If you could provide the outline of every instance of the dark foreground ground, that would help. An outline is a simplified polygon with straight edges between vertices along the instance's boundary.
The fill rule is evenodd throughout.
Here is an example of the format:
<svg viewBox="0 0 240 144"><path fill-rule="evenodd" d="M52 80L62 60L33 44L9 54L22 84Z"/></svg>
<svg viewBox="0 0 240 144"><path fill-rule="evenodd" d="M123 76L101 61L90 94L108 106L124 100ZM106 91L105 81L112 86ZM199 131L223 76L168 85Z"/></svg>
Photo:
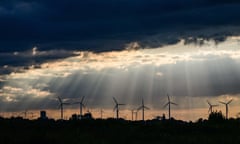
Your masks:
<svg viewBox="0 0 240 144"><path fill-rule="evenodd" d="M0 137L0 144L24 144L28 143L35 144L41 143L42 144L123 144L127 143L134 144L240 144L240 121L235 119L230 120L212 121L201 121L194 123L188 123L174 120L170 121L161 121L133 122L121 120L85 120L65 121L43 120L36 120L32 121L14 118L16 119L0 119L0 128L1 132Z"/></svg>

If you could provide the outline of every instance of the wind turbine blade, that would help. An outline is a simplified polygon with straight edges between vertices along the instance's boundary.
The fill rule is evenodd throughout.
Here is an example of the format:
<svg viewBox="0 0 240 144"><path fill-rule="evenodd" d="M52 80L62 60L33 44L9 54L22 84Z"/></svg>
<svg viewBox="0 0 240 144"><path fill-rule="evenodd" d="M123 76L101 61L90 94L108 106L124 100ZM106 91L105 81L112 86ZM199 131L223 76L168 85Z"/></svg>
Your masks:
<svg viewBox="0 0 240 144"><path fill-rule="evenodd" d="M144 107L144 108L148 110L151 109L145 106Z"/></svg>
<svg viewBox="0 0 240 144"><path fill-rule="evenodd" d="M65 105L70 105L70 103L61 103Z"/></svg>
<svg viewBox="0 0 240 144"><path fill-rule="evenodd" d="M118 104L117 99L116 101L115 97L113 97L114 102L117 104Z"/></svg>
<svg viewBox="0 0 240 144"><path fill-rule="evenodd" d="M167 103L162 107L165 108L171 103L167 102L169 103Z"/></svg>
<svg viewBox="0 0 240 144"><path fill-rule="evenodd" d="M126 105L124 104L117 104L120 105Z"/></svg>
<svg viewBox="0 0 240 144"><path fill-rule="evenodd" d="M57 97L60 103L62 103L62 100L59 96Z"/></svg>
<svg viewBox="0 0 240 144"><path fill-rule="evenodd" d="M212 107L217 107L219 105L212 105Z"/></svg>
<svg viewBox="0 0 240 144"><path fill-rule="evenodd" d="M208 113L212 112L211 111L211 107L209 107Z"/></svg>
<svg viewBox="0 0 240 144"><path fill-rule="evenodd" d="M140 106L137 110L139 111L140 110L144 107L142 106Z"/></svg>
<svg viewBox="0 0 240 144"><path fill-rule="evenodd" d="M84 95L81 100L81 102L82 104L85 97Z"/></svg>
<svg viewBox="0 0 240 144"><path fill-rule="evenodd" d="M226 103L229 104L234 100L232 98L231 100Z"/></svg>
<svg viewBox="0 0 240 144"><path fill-rule="evenodd" d="M168 98L168 102L170 102L170 98L168 94L167 93Z"/></svg>
<svg viewBox="0 0 240 144"><path fill-rule="evenodd" d="M115 108L114 106L113 111L116 111L117 107L117 105L115 105Z"/></svg>
<svg viewBox="0 0 240 144"><path fill-rule="evenodd" d="M219 103L223 104L227 104L225 102L219 101Z"/></svg>
<svg viewBox="0 0 240 144"><path fill-rule="evenodd" d="M211 105L211 104L207 99L207 103L209 104L210 107Z"/></svg>
<svg viewBox="0 0 240 144"><path fill-rule="evenodd" d="M174 105L179 105L173 102L169 102Z"/></svg>
<svg viewBox="0 0 240 144"><path fill-rule="evenodd" d="M85 104L81 103L82 107L85 108L86 108Z"/></svg>

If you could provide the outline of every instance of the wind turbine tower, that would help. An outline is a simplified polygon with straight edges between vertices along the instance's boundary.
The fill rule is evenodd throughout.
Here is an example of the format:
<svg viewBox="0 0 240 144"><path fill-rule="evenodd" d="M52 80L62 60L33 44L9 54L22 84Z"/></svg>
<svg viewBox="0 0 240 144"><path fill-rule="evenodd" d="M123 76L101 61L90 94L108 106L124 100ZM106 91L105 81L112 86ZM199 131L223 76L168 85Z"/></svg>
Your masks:
<svg viewBox="0 0 240 144"><path fill-rule="evenodd" d="M81 100L82 101L79 101L72 104L79 104L80 110L80 120L82 118L83 114L82 113L83 109L85 106L83 102L85 97L84 95Z"/></svg>
<svg viewBox="0 0 240 144"><path fill-rule="evenodd" d="M100 109L100 116L102 120L103 118L103 113L104 113L103 109Z"/></svg>
<svg viewBox="0 0 240 144"><path fill-rule="evenodd" d="M132 120L133 122L134 120L134 114L135 116L135 120L137 120L137 115L136 117L137 113L137 110L133 109L131 110Z"/></svg>
<svg viewBox="0 0 240 144"><path fill-rule="evenodd" d="M63 105L69 105L69 103L67 103L63 102L61 98L59 97L58 96L59 103L59 107L61 110L61 120L63 120Z"/></svg>
<svg viewBox="0 0 240 144"><path fill-rule="evenodd" d="M119 119L119 106L124 105L126 104L121 104L117 102L117 101L113 96L113 99L115 103L114 111L116 111L116 118Z"/></svg>
<svg viewBox="0 0 240 144"><path fill-rule="evenodd" d="M138 109L138 110L142 110L142 119L144 122L144 114L145 108L147 110L151 108L146 107L144 104L144 100L142 98L142 104Z"/></svg>
<svg viewBox="0 0 240 144"><path fill-rule="evenodd" d="M27 117L28 111L26 110L23 112L21 113L24 114L24 118L26 119Z"/></svg>
<svg viewBox="0 0 240 144"><path fill-rule="evenodd" d="M135 121L137 121L138 117L138 111L136 111L134 112L135 116Z"/></svg>
<svg viewBox="0 0 240 144"><path fill-rule="evenodd" d="M226 108L226 119L228 119L228 106L233 100L232 99L227 102L218 101L220 102L218 103L224 104Z"/></svg>
<svg viewBox="0 0 240 144"><path fill-rule="evenodd" d="M168 102L164 105L164 108L168 106L168 108L169 114L168 112L169 116L169 121L171 118L171 104L174 105L178 105L175 103L170 101L170 98L168 94L167 93L168 98Z"/></svg>

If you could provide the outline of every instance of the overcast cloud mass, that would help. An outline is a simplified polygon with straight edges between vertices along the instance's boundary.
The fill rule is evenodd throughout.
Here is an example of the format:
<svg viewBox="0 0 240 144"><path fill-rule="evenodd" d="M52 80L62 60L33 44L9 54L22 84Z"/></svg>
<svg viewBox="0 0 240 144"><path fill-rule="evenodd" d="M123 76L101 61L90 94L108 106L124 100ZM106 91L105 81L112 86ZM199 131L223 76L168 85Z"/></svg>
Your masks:
<svg viewBox="0 0 240 144"><path fill-rule="evenodd" d="M202 44L196 38L213 39L217 42L222 41L228 36L239 35L239 21L238 17L240 13L239 9L240 5L239 1L235 0L201 0L197 1L193 0L170 0L166 1L152 0L106 0L102 1L94 0L87 1L65 0L57 0L4 0L0 2L0 18L1 22L0 27L0 53L9 53L28 51L37 46L41 51L52 50L88 50L98 52L105 51L120 50L124 49L125 45L134 41L138 42L144 47L157 47L169 44L173 44L178 42L182 39L186 39L186 43L193 42ZM15 60L5 60L0 62L1 66L5 65L16 64ZM30 63L38 63L42 60L38 57L35 62L32 58ZM26 61L19 60L19 64L26 64ZM1 54L1 58L8 59L5 54ZM62 56L55 56L58 58Z"/></svg>
<svg viewBox="0 0 240 144"><path fill-rule="evenodd" d="M150 36L157 36L155 46L171 43L175 43L182 38L187 38L191 36L195 37L201 37L209 39L213 38L219 41L223 40L230 35L239 35L239 30L232 29L239 26L240 2L237 0L201 0L197 1L193 0L160 0L106 0L102 1L94 0L85 1L67 0L4 0L0 2L0 15L1 23L0 28L1 32L0 37L1 41L0 46L0 52L11 52L27 50L35 46L39 46L41 50L58 49L90 50L95 51L108 51L122 49L126 43L134 41L141 41L148 46L152 43L144 41ZM225 29L219 33L215 30L219 29ZM212 32L201 31L208 28Z"/></svg>

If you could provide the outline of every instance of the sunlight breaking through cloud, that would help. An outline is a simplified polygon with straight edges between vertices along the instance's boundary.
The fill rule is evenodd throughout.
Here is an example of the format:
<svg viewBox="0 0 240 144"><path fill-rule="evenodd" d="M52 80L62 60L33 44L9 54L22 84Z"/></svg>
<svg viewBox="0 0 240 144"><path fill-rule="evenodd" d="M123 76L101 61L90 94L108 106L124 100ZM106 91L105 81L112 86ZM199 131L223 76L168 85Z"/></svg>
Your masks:
<svg viewBox="0 0 240 144"><path fill-rule="evenodd" d="M203 45L186 44L183 40L176 44L157 48L147 48L143 47L137 42L130 43L125 50L117 51L95 53L90 51L75 51L73 56L66 58L53 61L46 61L36 67L34 64L27 67L15 67L19 70L0 76L0 86L2 85L0 93L0 99L1 103L7 102L26 104L30 101L34 101L40 105L44 105L48 108L56 107L57 101L51 99L57 96L60 96L66 99L78 98L86 95L89 106L94 108L101 107L108 109L112 107L112 96L116 97L121 101L130 105L129 109L138 105L142 97L146 100L146 103L155 109L162 109L163 101L167 93L174 97L179 104L181 110L207 107L206 99L225 100L234 99L234 107L238 101L240 92L238 87L240 76L240 51L239 47L240 37L229 37L226 41L216 45L214 41L204 41ZM32 50L32 55L36 56L41 54L48 55L48 51L41 52L36 48ZM72 106L72 108L77 108L77 106ZM49 53L56 52L50 51ZM159 105L158 101L161 101Z"/></svg>

